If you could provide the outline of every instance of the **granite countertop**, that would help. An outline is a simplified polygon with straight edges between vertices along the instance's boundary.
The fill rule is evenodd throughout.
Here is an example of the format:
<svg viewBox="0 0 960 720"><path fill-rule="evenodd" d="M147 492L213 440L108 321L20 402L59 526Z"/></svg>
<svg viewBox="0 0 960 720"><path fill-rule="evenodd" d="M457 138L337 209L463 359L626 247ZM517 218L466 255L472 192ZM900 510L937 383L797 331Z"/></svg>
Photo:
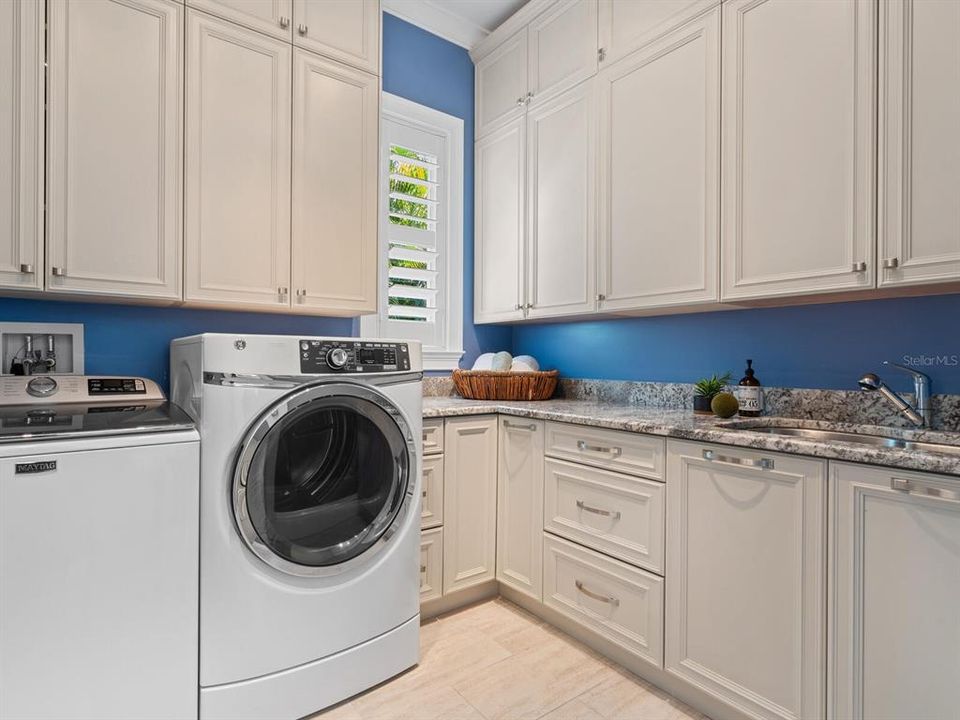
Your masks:
<svg viewBox="0 0 960 720"><path fill-rule="evenodd" d="M838 460L960 476L960 456L931 451L881 447L841 441L825 441L799 437L753 432L741 428L748 423L754 426L775 423L797 427L876 434L908 440L960 445L960 433L922 430L907 430L883 426L770 417L723 420L710 416L695 415L692 411L584 400L551 400L539 402L481 401L448 396L444 397L425 397L423 401L423 418L435 418L498 413L515 416L608 428L617 430Z"/></svg>

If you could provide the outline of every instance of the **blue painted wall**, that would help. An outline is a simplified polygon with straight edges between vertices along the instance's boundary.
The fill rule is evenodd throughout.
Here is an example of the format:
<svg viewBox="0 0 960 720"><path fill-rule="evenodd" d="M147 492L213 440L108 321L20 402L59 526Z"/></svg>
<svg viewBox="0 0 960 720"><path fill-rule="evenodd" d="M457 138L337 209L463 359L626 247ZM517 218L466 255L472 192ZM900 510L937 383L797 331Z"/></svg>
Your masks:
<svg viewBox="0 0 960 720"><path fill-rule="evenodd" d="M174 338L205 332L255 333L348 336L352 334L352 320L271 314L87 303L0 298L0 321L84 323L85 371L89 374L122 374L143 376L154 379L166 388L168 384L169 341Z"/></svg>
<svg viewBox="0 0 960 720"><path fill-rule="evenodd" d="M49 322L73 322L85 325L86 371L92 374L131 374L147 376L167 385L169 341L176 337L203 332L266 333L355 336L357 323L349 319L313 318L286 315L41 300L0 298L0 321ZM472 364L474 356L488 349L510 348L511 330L505 327L473 327L473 117L474 111L473 66L465 50L385 13L383 32L383 89L464 119L465 131L464 273L465 277L464 330L465 364Z"/></svg>
<svg viewBox="0 0 960 720"><path fill-rule="evenodd" d="M558 368L567 377L683 382L691 382L700 377L729 370L739 380L747 357L753 358L758 377L765 385L855 390L857 380L863 372L874 370L897 389L912 389L912 382L896 370L882 368L882 360L913 364L932 377L934 393L960 394L960 294L930 297L867 301L782 308L752 309L647 318L632 318L546 325L516 326L513 331L513 352L534 354L544 367Z"/></svg>
<svg viewBox="0 0 960 720"><path fill-rule="evenodd" d="M474 67L466 50L385 12L383 18L383 90L464 120L464 247L463 251L464 289L464 357L460 365L469 368L480 352L510 349L511 328L498 326L473 326L474 204Z"/></svg>

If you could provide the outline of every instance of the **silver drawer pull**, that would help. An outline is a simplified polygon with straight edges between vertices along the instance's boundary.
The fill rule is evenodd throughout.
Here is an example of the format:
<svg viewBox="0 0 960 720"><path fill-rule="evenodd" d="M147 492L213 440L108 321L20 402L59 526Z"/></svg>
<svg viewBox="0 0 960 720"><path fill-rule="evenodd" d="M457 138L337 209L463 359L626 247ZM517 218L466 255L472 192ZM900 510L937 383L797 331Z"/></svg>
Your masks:
<svg viewBox="0 0 960 720"><path fill-rule="evenodd" d="M893 477L890 482L891 489L922 497L944 500L950 502L960 502L960 491L957 491L930 486L917 485L911 480Z"/></svg>
<svg viewBox="0 0 960 720"><path fill-rule="evenodd" d="M622 453L622 449L619 447L609 447L590 445L586 441L577 441L577 448L581 451L586 451L603 453L607 453L614 457L619 457Z"/></svg>
<svg viewBox="0 0 960 720"><path fill-rule="evenodd" d="M737 465L762 469L774 469L775 464L774 460L767 458L751 459L753 458L742 458L718 454L712 450L704 449L702 455L704 460Z"/></svg>
<svg viewBox="0 0 960 720"><path fill-rule="evenodd" d="M520 423L512 423L504 419L503 424L505 428L518 429L534 431L538 428L535 423L524 424Z"/></svg>
<svg viewBox="0 0 960 720"><path fill-rule="evenodd" d="M577 500L576 505L579 509L605 517L610 517L615 520L619 520L621 517L621 511L611 511L598 508L587 505L581 500Z"/></svg>
<svg viewBox="0 0 960 720"><path fill-rule="evenodd" d="M580 580L576 580L575 585L578 591L591 598L611 605L614 607L619 607L620 602L617 598L596 593L587 588Z"/></svg>

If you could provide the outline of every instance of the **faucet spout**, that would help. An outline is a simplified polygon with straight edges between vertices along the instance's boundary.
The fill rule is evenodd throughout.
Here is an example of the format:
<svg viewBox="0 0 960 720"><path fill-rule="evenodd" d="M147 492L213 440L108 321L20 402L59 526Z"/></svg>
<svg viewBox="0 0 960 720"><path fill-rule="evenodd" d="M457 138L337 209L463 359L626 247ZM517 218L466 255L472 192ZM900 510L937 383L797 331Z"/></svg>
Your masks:
<svg viewBox="0 0 960 720"><path fill-rule="evenodd" d="M875 373L868 373L863 376L858 383L862 390L870 392L878 392L892 404L917 427L928 427L931 421L930 392L930 386L929 377L923 373L885 360L884 364L904 371L912 375L917 405L913 406L891 389Z"/></svg>

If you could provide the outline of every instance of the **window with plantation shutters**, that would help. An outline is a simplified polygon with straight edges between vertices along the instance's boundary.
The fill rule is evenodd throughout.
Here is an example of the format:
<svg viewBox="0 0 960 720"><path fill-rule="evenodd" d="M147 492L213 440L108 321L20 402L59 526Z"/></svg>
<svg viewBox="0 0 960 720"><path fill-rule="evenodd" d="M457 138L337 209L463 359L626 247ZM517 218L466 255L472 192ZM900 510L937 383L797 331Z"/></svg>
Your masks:
<svg viewBox="0 0 960 720"><path fill-rule="evenodd" d="M463 124L462 120L384 92L382 106L381 159L380 279L378 316L361 318L361 335L372 337L419 340L423 344L425 369L453 369L462 354L462 282Z"/></svg>

